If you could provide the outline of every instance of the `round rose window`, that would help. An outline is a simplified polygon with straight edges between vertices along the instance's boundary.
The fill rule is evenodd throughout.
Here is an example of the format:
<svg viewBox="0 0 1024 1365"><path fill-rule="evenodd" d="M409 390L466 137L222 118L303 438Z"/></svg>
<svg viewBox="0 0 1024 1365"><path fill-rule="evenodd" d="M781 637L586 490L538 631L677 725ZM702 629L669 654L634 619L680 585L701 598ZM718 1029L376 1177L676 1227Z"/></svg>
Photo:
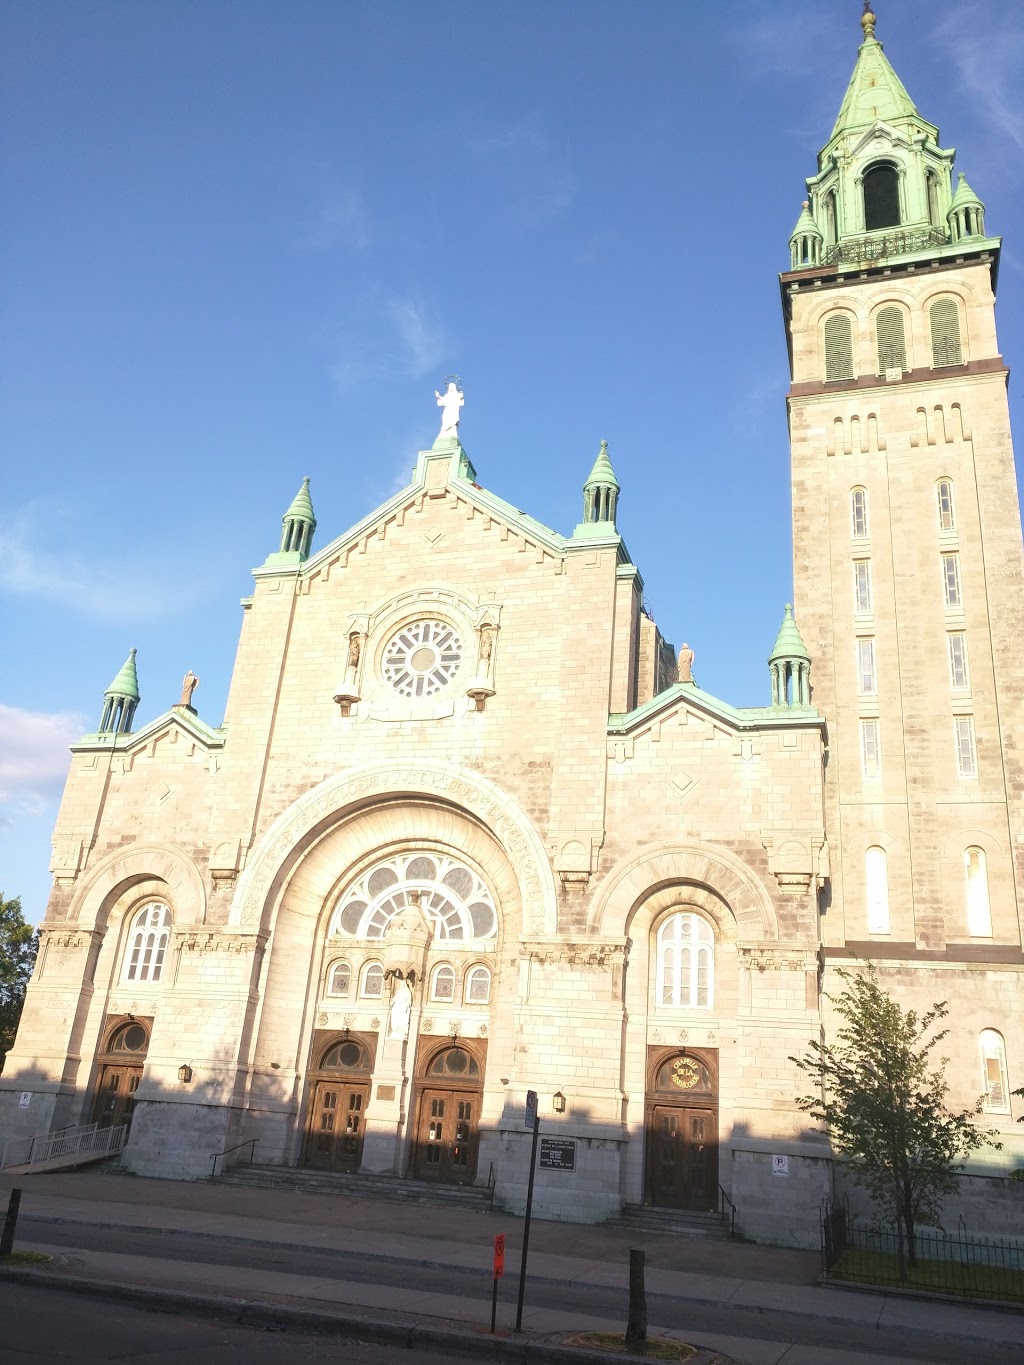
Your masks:
<svg viewBox="0 0 1024 1365"><path fill-rule="evenodd" d="M415 623L399 630L389 642L384 651L383 672L386 681L402 696L413 698L428 697L442 690L457 675L462 655L462 642L458 634L449 624L436 620L428 620Z"/></svg>

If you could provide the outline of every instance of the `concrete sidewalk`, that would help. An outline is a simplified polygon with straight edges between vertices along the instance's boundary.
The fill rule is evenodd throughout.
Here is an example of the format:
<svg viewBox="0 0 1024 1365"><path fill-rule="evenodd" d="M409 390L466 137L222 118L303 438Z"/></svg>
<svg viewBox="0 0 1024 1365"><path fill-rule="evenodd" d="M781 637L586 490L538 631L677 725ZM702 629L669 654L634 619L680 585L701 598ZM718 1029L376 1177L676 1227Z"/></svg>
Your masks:
<svg viewBox="0 0 1024 1365"><path fill-rule="evenodd" d="M48 1247L59 1258L46 1277L130 1291L172 1293L188 1303L208 1295L251 1307L253 1301L282 1310L349 1315L353 1309L395 1322L442 1322L476 1329L487 1312L480 1299L346 1280L335 1273L316 1276L215 1264L215 1241L305 1251L331 1251L394 1264L466 1269L489 1279L493 1235L500 1230L508 1237L507 1268L517 1270L523 1220L507 1216L222 1186L147 1180L92 1173L0 1179L0 1190L17 1183L23 1190L21 1232L32 1229L33 1249L46 1249L46 1225L58 1223L210 1238L211 1257L201 1262ZM628 1284L628 1246L645 1247L648 1294L693 1304L789 1314L836 1324L838 1340L844 1323L979 1344L1024 1346L1024 1317L993 1310L817 1287L817 1256L765 1247L713 1243L623 1229L537 1222L532 1229L529 1281L623 1291ZM651 1304L651 1328L724 1353L745 1365L773 1365L785 1355L786 1365L861 1365L884 1357L658 1327L657 1302ZM622 1323L565 1311L528 1308L523 1325L535 1344L572 1330L622 1330ZM507 1279L499 1323L511 1324Z"/></svg>

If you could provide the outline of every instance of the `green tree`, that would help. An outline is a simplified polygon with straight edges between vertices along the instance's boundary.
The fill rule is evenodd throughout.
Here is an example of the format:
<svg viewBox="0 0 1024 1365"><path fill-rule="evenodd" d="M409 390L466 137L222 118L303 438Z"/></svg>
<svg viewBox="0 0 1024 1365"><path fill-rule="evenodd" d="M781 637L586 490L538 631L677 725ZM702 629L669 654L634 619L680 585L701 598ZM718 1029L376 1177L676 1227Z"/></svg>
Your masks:
<svg viewBox="0 0 1024 1365"><path fill-rule="evenodd" d="M1024 1183L1024 1166L1019 1166L1010 1173L1010 1180L1019 1183ZM1011 1092L1015 1096L1024 1099L1024 1087ZM1024 1114L1017 1119L1017 1123L1024 1123Z"/></svg>
<svg viewBox="0 0 1024 1365"><path fill-rule="evenodd" d="M37 934L23 918L20 897L6 900L0 892L0 1071L7 1051L12 1047L21 1013L26 989L36 956Z"/></svg>
<svg viewBox="0 0 1024 1365"><path fill-rule="evenodd" d="M807 1055L789 1059L817 1083L818 1093L798 1098L800 1108L828 1126L832 1146L856 1182L868 1191L879 1206L888 1209L896 1226L901 1274L905 1274L905 1248L911 1265L915 1263L915 1235L918 1225L939 1226L942 1196L958 1192L957 1174L966 1155L982 1146L1000 1147L992 1130L982 1131L974 1120L983 1103L955 1113L947 1109L946 1059L933 1055L949 1030L934 1028L948 1013L946 1002L937 1003L920 1017L912 1010L905 1010L880 988L873 967L861 973L839 971L845 987L839 996L828 996L840 1020L834 1043L810 1041Z"/></svg>

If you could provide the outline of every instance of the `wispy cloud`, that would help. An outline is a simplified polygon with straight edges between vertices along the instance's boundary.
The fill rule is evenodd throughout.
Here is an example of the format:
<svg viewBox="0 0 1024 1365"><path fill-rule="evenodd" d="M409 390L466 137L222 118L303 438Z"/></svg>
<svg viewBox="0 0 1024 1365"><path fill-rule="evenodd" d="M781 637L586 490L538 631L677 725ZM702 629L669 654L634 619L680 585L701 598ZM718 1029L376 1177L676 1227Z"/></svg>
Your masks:
<svg viewBox="0 0 1024 1365"><path fill-rule="evenodd" d="M309 225L297 233L292 242L299 250L328 251L341 247L362 251L371 244L370 220L361 191L354 187L326 189Z"/></svg>
<svg viewBox="0 0 1024 1365"><path fill-rule="evenodd" d="M68 746L86 730L86 721L80 714L72 712L38 712L0 704L0 823L9 825L11 816L21 813L32 815L41 813L61 792L70 761Z"/></svg>
<svg viewBox="0 0 1024 1365"><path fill-rule="evenodd" d="M49 601L94 618L104 620L143 620L158 616L181 604L168 588L147 580L147 575L136 566L127 574L122 563L116 566L95 562L87 563L78 556L49 547L44 553L38 547L43 541L40 510L36 504L17 514L6 529L0 528L0 594ZM47 540L53 541L52 529Z"/></svg>
<svg viewBox="0 0 1024 1365"><path fill-rule="evenodd" d="M346 328L336 345L337 357L329 367L330 376L339 392L347 395L363 383L395 378L421 378L440 366L448 346L444 327L421 301L408 297L393 296L359 310L358 323Z"/></svg>
<svg viewBox="0 0 1024 1365"><path fill-rule="evenodd" d="M1011 142L1018 152L1024 151L1024 103L1020 93L1024 86L1024 34L1019 5L1009 5L1002 8L972 3L953 7L933 29L933 41L939 45L955 71L960 88L970 97L971 105L989 130ZM1015 166L1000 154L1000 166L1012 173Z"/></svg>

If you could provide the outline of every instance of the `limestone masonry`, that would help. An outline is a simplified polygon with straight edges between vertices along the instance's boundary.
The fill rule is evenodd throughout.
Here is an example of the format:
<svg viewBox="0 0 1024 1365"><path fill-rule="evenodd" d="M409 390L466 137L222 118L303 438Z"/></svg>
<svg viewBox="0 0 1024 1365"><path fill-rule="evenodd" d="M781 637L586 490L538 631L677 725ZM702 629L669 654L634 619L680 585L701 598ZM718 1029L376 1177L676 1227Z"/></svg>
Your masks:
<svg viewBox="0 0 1024 1365"><path fill-rule="evenodd" d="M540 1216L596 1222L631 1204L711 1211L728 1195L746 1236L811 1245L834 1174L828 1141L794 1104L805 1083L788 1058L824 1027L836 969L869 959L902 1003L950 1002L952 1102L983 1105L1005 1148L977 1156L953 1213L980 1231L1024 1232L1024 1203L1004 1175L1024 1158L1016 1088L1024 1084L1021 893L1024 870L1024 563L1003 364L993 322L1000 239L986 235L983 206L888 64L868 12L854 74L792 238L781 290L790 351L795 596L772 653L764 708L738 709L702 691L644 609L641 576L615 526L619 487L604 445L584 489L583 522L564 537L482 488L458 436L458 393L441 394L442 435L420 455L410 484L358 525L314 553L315 517L306 479L247 601L224 724L213 729L194 712L188 678L179 705L138 729L134 650L106 694L100 729L77 742L54 837L53 886L20 1032L0 1083L0 1140L82 1123L131 1124L122 1162L138 1174L205 1178L212 1154L255 1137L258 1163L490 1185L498 1207L523 1209L527 1174L526 1090L538 1091L543 1135L568 1141L537 1173Z"/></svg>

